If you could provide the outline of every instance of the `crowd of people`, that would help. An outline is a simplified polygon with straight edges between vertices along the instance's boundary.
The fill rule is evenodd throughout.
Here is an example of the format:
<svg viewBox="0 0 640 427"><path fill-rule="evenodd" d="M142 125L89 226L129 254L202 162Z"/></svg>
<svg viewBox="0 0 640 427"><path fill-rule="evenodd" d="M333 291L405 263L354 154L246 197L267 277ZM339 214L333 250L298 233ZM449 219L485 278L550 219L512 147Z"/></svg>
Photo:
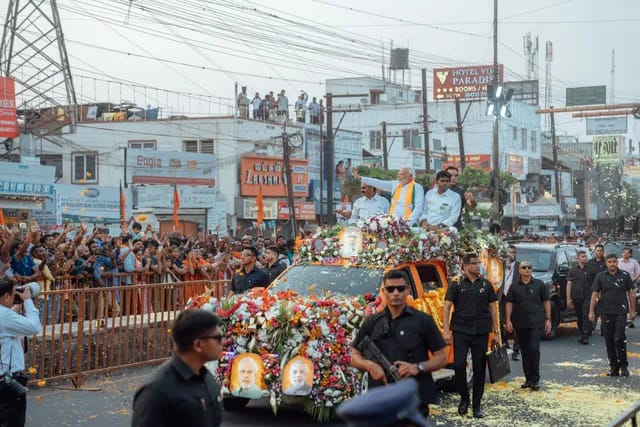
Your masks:
<svg viewBox="0 0 640 427"><path fill-rule="evenodd" d="M325 108L323 104L323 100L315 97L309 102L309 97L307 93L302 91L293 104L293 117L290 116L290 110L291 104L284 88L276 96L273 91L270 91L262 97L259 92L255 92L253 98L249 98L247 91L247 87L243 86L237 97L236 102L239 117L245 119L253 118L255 120L271 121L291 119L298 123L307 123L319 125L324 123ZM307 114L309 118L307 122Z"/></svg>

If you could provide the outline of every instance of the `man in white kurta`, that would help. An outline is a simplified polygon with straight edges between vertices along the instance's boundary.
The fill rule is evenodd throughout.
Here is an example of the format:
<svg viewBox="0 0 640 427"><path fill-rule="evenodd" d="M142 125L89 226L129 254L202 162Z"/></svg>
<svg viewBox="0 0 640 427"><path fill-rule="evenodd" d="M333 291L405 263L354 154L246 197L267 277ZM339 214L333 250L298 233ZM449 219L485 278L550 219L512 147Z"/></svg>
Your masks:
<svg viewBox="0 0 640 427"><path fill-rule="evenodd" d="M425 196L423 212L420 218L421 225L434 226L443 226L452 227L456 222L459 216L461 207L461 200L460 195L449 188L451 178L449 173L445 171L439 171L436 175L436 187L428 191Z"/></svg>
<svg viewBox="0 0 640 427"><path fill-rule="evenodd" d="M374 187L363 183L361 185L361 192L363 196L357 199L353 204L352 210L336 209L336 213L348 219L349 224L354 224L360 219L367 219L375 215L388 214L390 205L387 199L377 194Z"/></svg>
<svg viewBox="0 0 640 427"><path fill-rule="evenodd" d="M366 177L360 177L356 167L352 168L354 179L361 179L361 182L387 192L391 193L392 197L389 212L389 214L399 218L403 218L412 226L417 224L423 209L424 197L424 188L414 180L414 172L411 168L405 167L401 168L398 173L398 180L383 180Z"/></svg>

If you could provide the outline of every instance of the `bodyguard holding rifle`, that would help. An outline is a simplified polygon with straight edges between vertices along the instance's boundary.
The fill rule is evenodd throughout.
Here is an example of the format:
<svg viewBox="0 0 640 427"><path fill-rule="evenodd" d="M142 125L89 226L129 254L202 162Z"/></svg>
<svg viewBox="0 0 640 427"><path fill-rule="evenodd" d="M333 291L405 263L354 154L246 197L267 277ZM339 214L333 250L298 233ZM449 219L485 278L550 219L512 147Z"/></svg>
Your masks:
<svg viewBox="0 0 640 427"><path fill-rule="evenodd" d="M32 300L30 284L20 288L19 293L16 285L8 279L2 278L0 284L0 427L21 427L25 426L26 408L26 385L29 379L25 373L24 350L22 346L22 339L27 336L32 336L41 332L42 328L39 318L39 313ZM21 302L26 313L25 317L12 309L16 302Z"/></svg>
<svg viewBox="0 0 640 427"><path fill-rule="evenodd" d="M352 345L351 362L353 367L369 373L369 387L381 386L394 380L391 374L387 374L381 364L380 360L376 361L370 347L365 345L367 336L379 349L386 359L397 368L397 375L401 378L413 377L418 381L421 405L420 410L424 415L428 415L428 404L436 401L435 387L431 373L446 365L445 343L434 321L426 314L407 306L407 298L410 294L409 279L406 272L399 270L391 270L385 274L383 281L383 290L387 298L387 305L384 310L365 319ZM434 356L429 358L428 351Z"/></svg>

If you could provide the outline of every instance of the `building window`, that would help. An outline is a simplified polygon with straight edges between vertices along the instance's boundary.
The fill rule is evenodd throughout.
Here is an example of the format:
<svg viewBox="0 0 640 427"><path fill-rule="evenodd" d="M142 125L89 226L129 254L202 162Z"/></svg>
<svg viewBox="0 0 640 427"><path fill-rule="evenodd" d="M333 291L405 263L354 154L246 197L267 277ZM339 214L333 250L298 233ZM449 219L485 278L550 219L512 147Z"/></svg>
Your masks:
<svg viewBox="0 0 640 427"><path fill-rule="evenodd" d="M535 152L537 149L537 136L535 131L531 131L531 150Z"/></svg>
<svg viewBox="0 0 640 427"><path fill-rule="evenodd" d="M522 128L521 131L521 149L527 149L527 130L526 128Z"/></svg>
<svg viewBox="0 0 640 427"><path fill-rule="evenodd" d="M72 169L71 180L72 184L98 184L98 151L92 152L71 152L71 161Z"/></svg>
<svg viewBox="0 0 640 427"><path fill-rule="evenodd" d="M157 148L157 141L155 140L129 140L128 143L128 148L135 149L141 149L156 150Z"/></svg>
<svg viewBox="0 0 640 427"><path fill-rule="evenodd" d="M403 144L403 148L420 148L422 144L421 143L420 135L418 129L403 129L402 132Z"/></svg>
<svg viewBox="0 0 640 427"><path fill-rule="evenodd" d="M517 127L512 127L513 139L513 146L517 146L517 142L518 136L517 129L518 131Z"/></svg>
<svg viewBox="0 0 640 427"><path fill-rule="evenodd" d="M370 133L370 149L381 149L382 147L382 136L381 131L377 130L371 130Z"/></svg>
<svg viewBox="0 0 640 427"><path fill-rule="evenodd" d="M433 144L433 150L436 151L442 151L442 143L440 139L434 139L432 140ZM438 170L437 168L436 170Z"/></svg>
<svg viewBox="0 0 640 427"><path fill-rule="evenodd" d="M40 157L40 164L43 165L51 166L55 167L55 174L56 182L63 177L63 158L62 154L41 154Z"/></svg>
<svg viewBox="0 0 640 427"><path fill-rule="evenodd" d="M205 139L201 140L183 140L183 151L186 152L193 153L214 154L214 143L213 139Z"/></svg>

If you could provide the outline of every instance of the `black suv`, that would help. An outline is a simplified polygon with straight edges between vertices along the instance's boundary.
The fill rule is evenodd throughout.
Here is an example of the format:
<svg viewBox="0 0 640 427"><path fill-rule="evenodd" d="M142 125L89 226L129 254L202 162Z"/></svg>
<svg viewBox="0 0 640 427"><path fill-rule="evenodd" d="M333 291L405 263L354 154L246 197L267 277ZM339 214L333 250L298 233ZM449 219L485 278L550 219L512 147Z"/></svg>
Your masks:
<svg viewBox="0 0 640 427"><path fill-rule="evenodd" d="M567 309L566 302L566 285L568 270L575 264L578 250L584 250L587 254L587 258L591 259L591 251L587 248L574 243L551 244L522 242L514 244L517 250L517 261L528 261L533 265L532 277L543 281L549 291L551 302L552 326L551 332L546 338L551 340L555 337L558 325L562 322L576 321L575 311Z"/></svg>

